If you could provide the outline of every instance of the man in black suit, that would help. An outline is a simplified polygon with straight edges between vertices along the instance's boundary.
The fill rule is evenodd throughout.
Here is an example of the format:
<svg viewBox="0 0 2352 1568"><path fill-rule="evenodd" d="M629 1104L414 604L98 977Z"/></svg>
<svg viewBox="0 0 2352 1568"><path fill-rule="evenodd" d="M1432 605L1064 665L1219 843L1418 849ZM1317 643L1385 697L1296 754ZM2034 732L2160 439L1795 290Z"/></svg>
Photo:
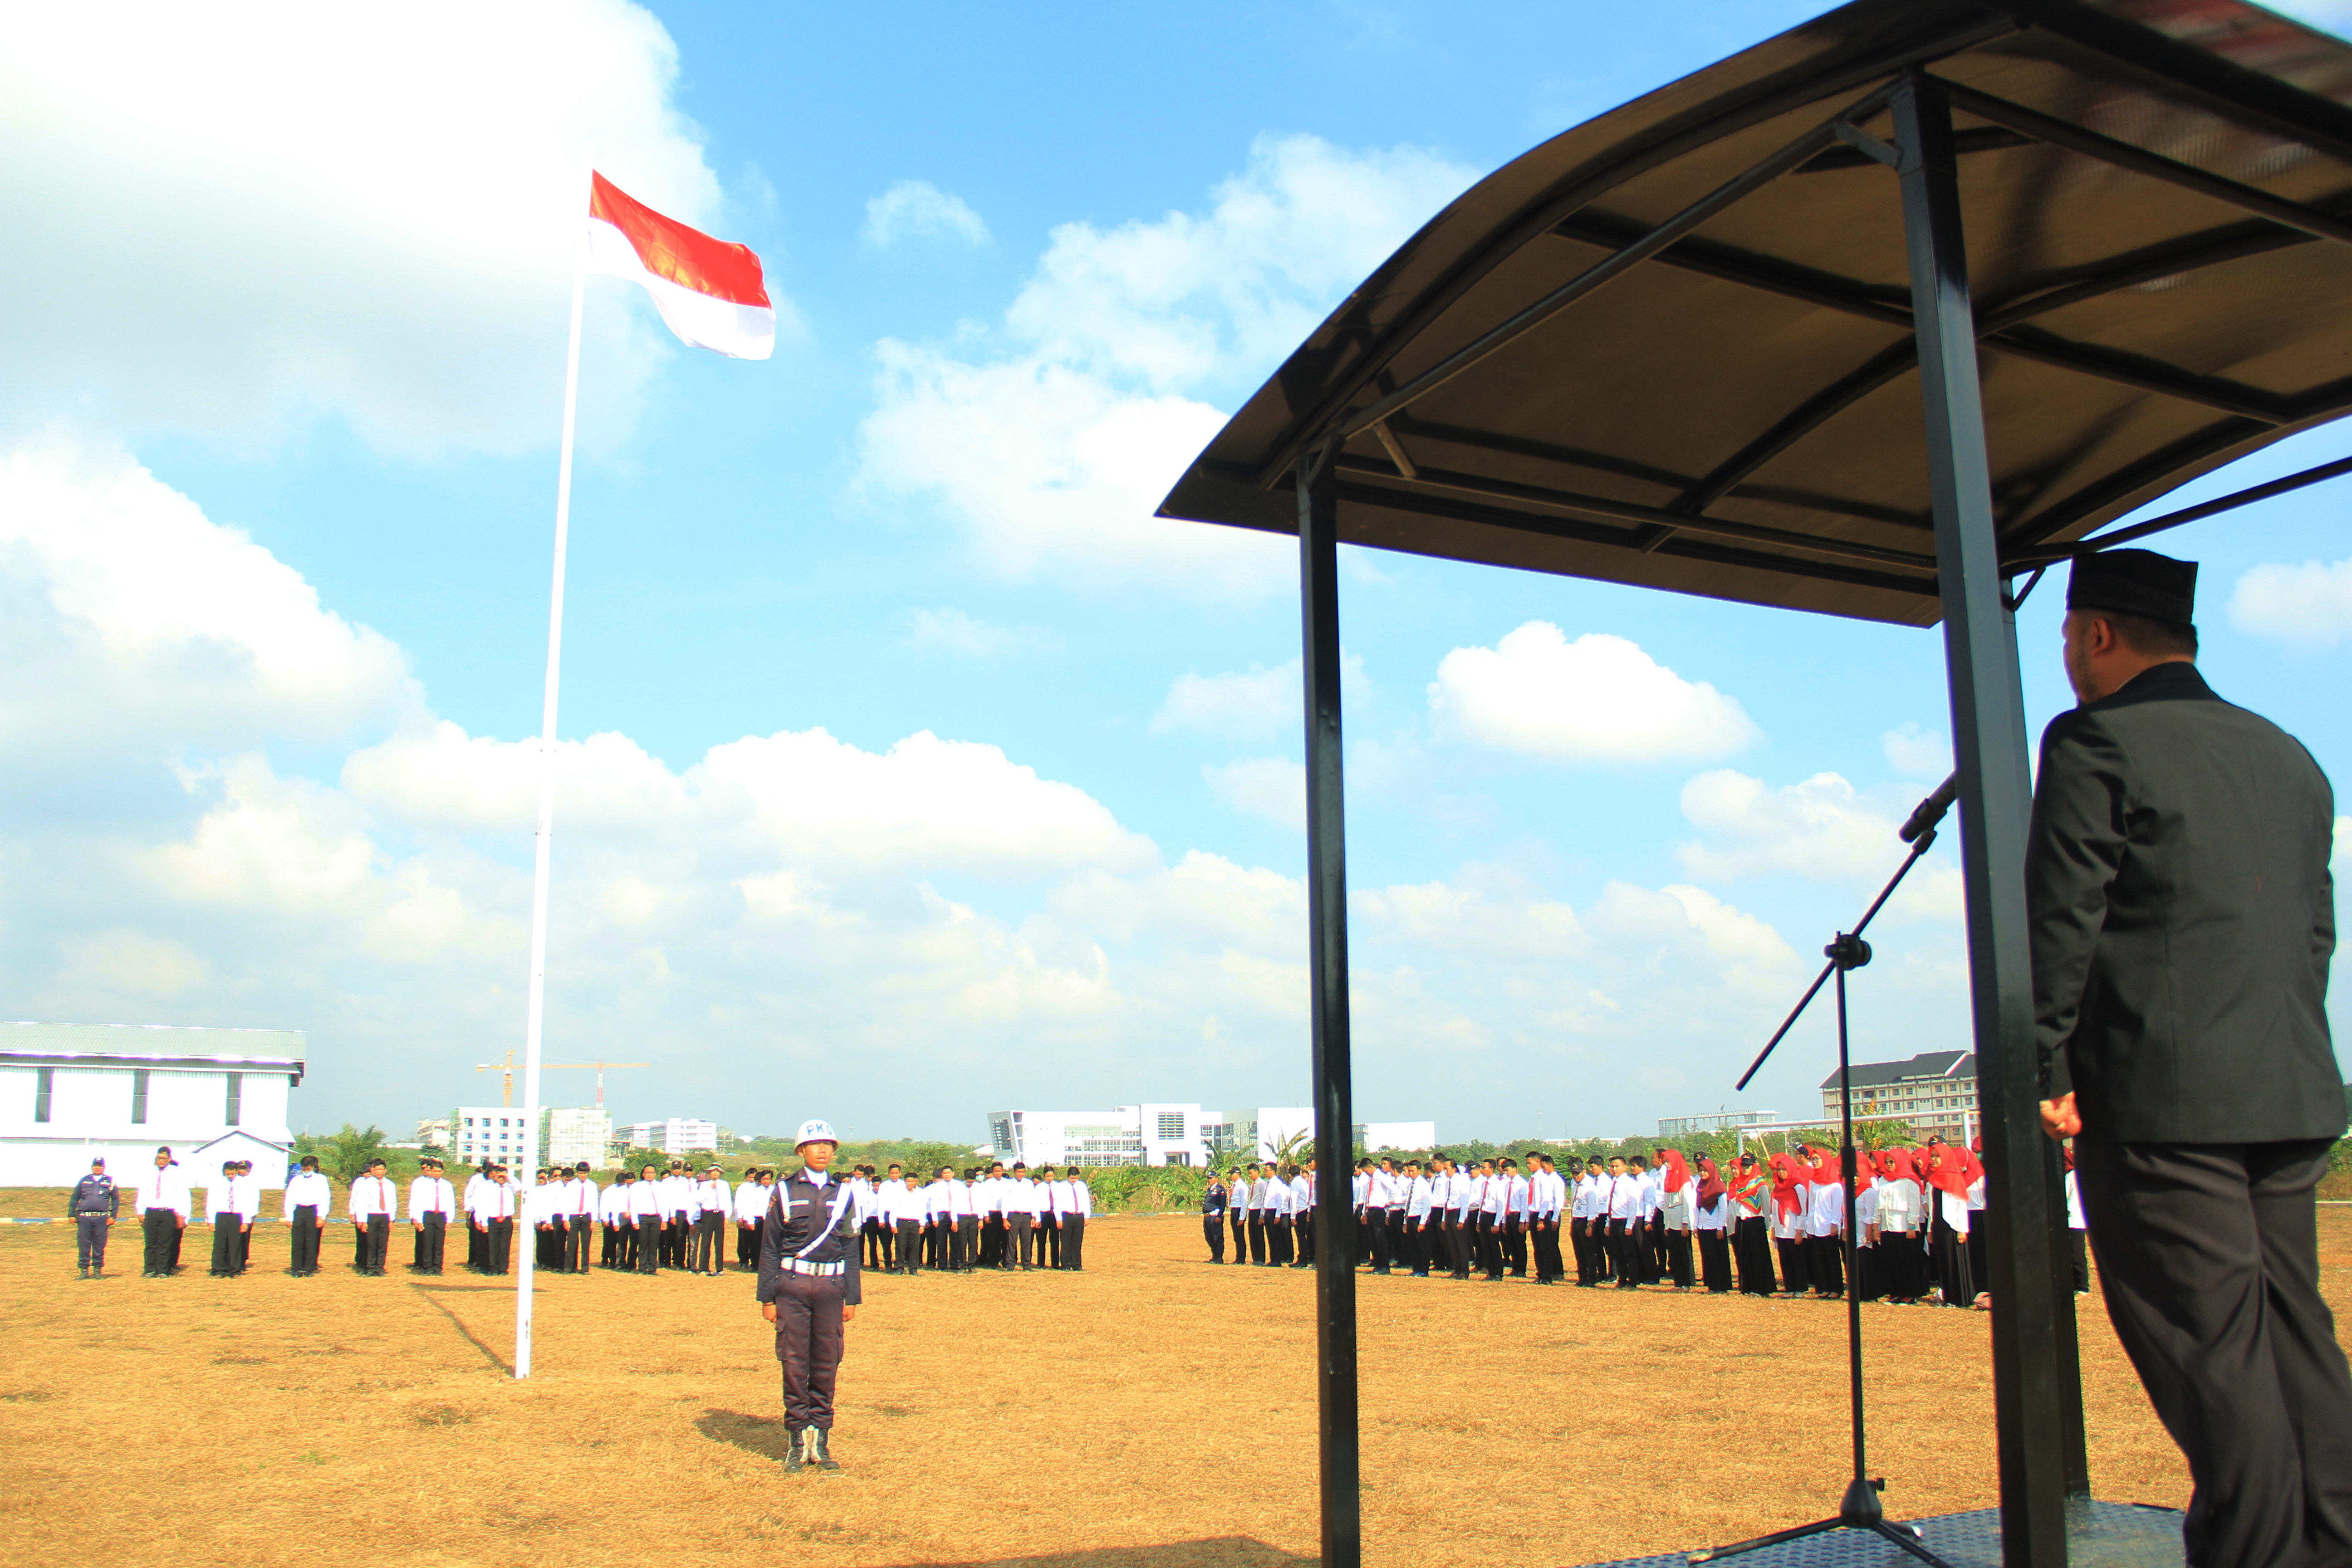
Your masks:
<svg viewBox="0 0 2352 1568"><path fill-rule="evenodd" d="M2352 1379L2318 1283L2314 1188L2347 1121L2324 1002L2335 931L2330 870L2334 808L2329 781L2294 737L2215 696L2195 668L2194 565L2139 550L2084 556L2074 566L2064 632L2065 668L2081 704L2045 730L2025 865L2044 1124L2053 1136L2074 1136L2078 1184L2111 1317L2160 1418L2188 1458L2195 1488L2183 1534L2191 1568L2268 1568L2352 1563Z"/></svg>

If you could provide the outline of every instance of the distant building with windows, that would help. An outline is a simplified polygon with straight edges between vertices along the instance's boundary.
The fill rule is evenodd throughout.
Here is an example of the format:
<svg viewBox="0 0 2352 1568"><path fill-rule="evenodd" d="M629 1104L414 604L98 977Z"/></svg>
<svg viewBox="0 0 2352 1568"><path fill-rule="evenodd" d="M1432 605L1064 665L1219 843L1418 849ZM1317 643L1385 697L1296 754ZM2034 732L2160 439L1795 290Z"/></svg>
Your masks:
<svg viewBox="0 0 2352 1568"><path fill-rule="evenodd" d="M1973 1137L1979 1126L1976 1063L1973 1052L1941 1052L1918 1055L1905 1061L1851 1065L1853 1113L1857 1116L1881 1116L1906 1119L1920 1137L1937 1134L1958 1142ZM1821 1084L1824 1120L1834 1124L1841 1113L1841 1076L1833 1072Z"/></svg>
<svg viewBox="0 0 2352 1568"><path fill-rule="evenodd" d="M1659 1119L1657 1134L1663 1138L1682 1137L1773 1123L1779 1119L1777 1111L1768 1110L1727 1111L1689 1117Z"/></svg>
<svg viewBox="0 0 2352 1568"><path fill-rule="evenodd" d="M70 1186L101 1156L119 1183L130 1187L152 1164L158 1146L168 1146L192 1184L207 1185L228 1159L250 1159L264 1186L282 1186L290 1155L289 1095L306 1070L303 1031L156 1026L44 1024L0 1022L0 1185Z"/></svg>
<svg viewBox="0 0 2352 1568"><path fill-rule="evenodd" d="M619 1129L619 1141L626 1147L653 1149L673 1157L694 1152L714 1152L718 1150L719 1130L717 1122L701 1119L673 1119L628 1124Z"/></svg>
<svg viewBox="0 0 2352 1568"><path fill-rule="evenodd" d="M1007 1163L1090 1167L1125 1165L1202 1165L1213 1152L1204 1129L1219 1113L1203 1111L1197 1103L1149 1103L1092 1111L1003 1110L989 1112L991 1157Z"/></svg>

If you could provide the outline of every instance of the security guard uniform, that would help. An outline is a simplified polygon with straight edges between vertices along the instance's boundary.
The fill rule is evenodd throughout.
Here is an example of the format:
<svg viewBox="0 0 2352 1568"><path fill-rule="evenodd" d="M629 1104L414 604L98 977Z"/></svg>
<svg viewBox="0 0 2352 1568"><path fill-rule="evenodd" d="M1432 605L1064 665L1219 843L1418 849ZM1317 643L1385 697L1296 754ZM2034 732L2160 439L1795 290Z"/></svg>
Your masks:
<svg viewBox="0 0 2352 1568"><path fill-rule="evenodd" d="M826 1448L834 1419L834 1394L844 1340L844 1310L860 1304L859 1232L855 1192L846 1180L804 1167L777 1183L762 1225L757 1300L772 1306L790 1447L785 1468L797 1471L808 1463L827 1470L839 1468ZM817 1142L839 1144L828 1123L814 1120L801 1126L795 1149Z"/></svg>
<svg viewBox="0 0 2352 1568"><path fill-rule="evenodd" d="M120 1193L112 1178L106 1173L103 1160L94 1161L90 1173L77 1182L69 1202L69 1211L77 1228L78 1264L81 1279L101 1276L110 1225L119 1216Z"/></svg>

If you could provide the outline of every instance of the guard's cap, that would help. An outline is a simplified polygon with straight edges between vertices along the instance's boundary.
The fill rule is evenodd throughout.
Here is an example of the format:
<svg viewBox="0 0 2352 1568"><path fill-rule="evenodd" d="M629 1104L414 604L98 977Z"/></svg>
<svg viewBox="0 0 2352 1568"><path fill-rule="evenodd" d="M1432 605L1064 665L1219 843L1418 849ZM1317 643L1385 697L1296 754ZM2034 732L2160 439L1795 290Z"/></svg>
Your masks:
<svg viewBox="0 0 2352 1568"><path fill-rule="evenodd" d="M838 1144L840 1141L837 1134L828 1122L821 1119L813 1119L803 1122L799 1128L795 1141L795 1149L815 1142L824 1142Z"/></svg>
<svg viewBox="0 0 2352 1568"><path fill-rule="evenodd" d="M2099 552L2075 559L2072 567L2066 603L2068 610L2104 611L2179 625L2192 624L2198 564L2137 548Z"/></svg>
<svg viewBox="0 0 2352 1568"><path fill-rule="evenodd" d="M97 1157L91 1163L93 1169L103 1168L106 1163L104 1157Z"/></svg>
<svg viewBox="0 0 2352 1568"><path fill-rule="evenodd" d="M578 1163L574 1168L577 1173L585 1173L591 1172L591 1164L584 1160Z"/></svg>

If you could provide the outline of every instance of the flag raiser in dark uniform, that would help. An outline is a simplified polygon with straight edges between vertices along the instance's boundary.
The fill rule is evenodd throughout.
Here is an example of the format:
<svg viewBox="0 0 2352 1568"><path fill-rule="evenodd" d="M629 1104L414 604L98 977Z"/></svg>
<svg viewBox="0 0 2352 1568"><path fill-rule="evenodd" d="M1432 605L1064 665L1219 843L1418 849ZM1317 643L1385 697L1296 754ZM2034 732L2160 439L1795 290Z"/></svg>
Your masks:
<svg viewBox="0 0 2352 1568"><path fill-rule="evenodd" d="M834 1425L834 1393L843 1346L845 1310L861 1304L858 1229L855 1190L823 1168L839 1142L827 1123L814 1120L802 1126L796 1143L805 1162L803 1169L777 1183L761 1227L758 1300L772 1310L791 1450L788 1469L810 1461L825 1469L837 1468L827 1449L827 1437Z"/></svg>

